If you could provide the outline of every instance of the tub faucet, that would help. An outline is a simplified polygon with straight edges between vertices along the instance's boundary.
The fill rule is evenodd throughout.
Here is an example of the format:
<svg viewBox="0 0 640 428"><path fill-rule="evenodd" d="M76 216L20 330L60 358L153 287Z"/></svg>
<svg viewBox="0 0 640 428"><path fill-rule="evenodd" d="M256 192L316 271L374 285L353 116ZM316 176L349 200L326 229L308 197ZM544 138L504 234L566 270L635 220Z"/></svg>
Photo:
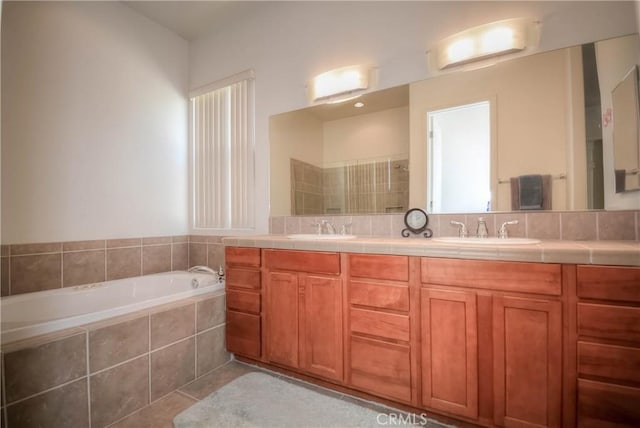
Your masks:
<svg viewBox="0 0 640 428"><path fill-rule="evenodd" d="M212 269L206 266L205 266L197 265L199 266L194 266L188 269L188 272L193 273L206 273L214 275L218 275L218 273Z"/></svg>

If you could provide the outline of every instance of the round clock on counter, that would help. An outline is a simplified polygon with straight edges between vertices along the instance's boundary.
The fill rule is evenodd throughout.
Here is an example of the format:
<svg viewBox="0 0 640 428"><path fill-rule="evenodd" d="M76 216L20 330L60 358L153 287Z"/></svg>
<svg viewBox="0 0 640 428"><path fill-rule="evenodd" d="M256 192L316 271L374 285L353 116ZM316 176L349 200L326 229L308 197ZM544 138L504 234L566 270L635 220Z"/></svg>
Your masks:
<svg viewBox="0 0 640 428"><path fill-rule="evenodd" d="M427 227L429 221L428 216L425 211L419 208L412 208L405 213L404 221L406 228L401 231L402 237L409 237L410 233L417 234L423 234L425 238L430 238L432 235L432 231Z"/></svg>

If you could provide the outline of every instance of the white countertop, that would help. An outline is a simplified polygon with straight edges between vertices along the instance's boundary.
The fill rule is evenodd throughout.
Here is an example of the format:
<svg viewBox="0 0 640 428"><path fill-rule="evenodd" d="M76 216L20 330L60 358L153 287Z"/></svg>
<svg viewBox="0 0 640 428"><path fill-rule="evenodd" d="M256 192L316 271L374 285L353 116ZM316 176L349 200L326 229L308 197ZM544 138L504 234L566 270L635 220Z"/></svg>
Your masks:
<svg viewBox="0 0 640 428"><path fill-rule="evenodd" d="M640 241L585 241L543 240L538 244L515 245L511 244L501 245L446 243L423 238L382 238L358 237L346 240L301 240L291 239L283 235L257 235L253 236L227 237L222 239L224 246L232 246L317 251L329 251L351 253L383 254L491 260L556 263L640 266Z"/></svg>

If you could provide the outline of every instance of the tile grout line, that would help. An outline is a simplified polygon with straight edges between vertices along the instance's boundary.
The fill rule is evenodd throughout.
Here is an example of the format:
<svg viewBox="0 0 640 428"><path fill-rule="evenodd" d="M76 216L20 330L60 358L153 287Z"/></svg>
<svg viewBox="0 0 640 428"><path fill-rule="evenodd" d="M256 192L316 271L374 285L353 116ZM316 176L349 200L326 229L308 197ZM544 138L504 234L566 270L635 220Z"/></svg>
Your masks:
<svg viewBox="0 0 640 428"><path fill-rule="evenodd" d="M46 389L39 392L14 401L4 407L7 408L39 396L67 386L73 383L86 379L88 380L88 376L86 375L68 381L58 385Z"/></svg>
<svg viewBox="0 0 640 428"><path fill-rule="evenodd" d="M175 389L177 390L172 391L178 394L194 400L197 402L201 401L201 400L185 392L180 389Z"/></svg>
<svg viewBox="0 0 640 428"><path fill-rule="evenodd" d="M150 405L151 401L152 380L151 359L151 313L147 314L148 345L148 353L147 351L148 359L148 402Z"/></svg>
<svg viewBox="0 0 640 428"><path fill-rule="evenodd" d="M195 307L194 308L194 312L195 316L194 317L194 380L198 378L198 337L197 339L198 333L198 325L197 321L198 317L198 303L196 300L194 303Z"/></svg>
<svg viewBox="0 0 640 428"><path fill-rule="evenodd" d="M87 387L87 402L88 420L89 428L93 427L92 426L91 410L91 398L90 375L90 366L89 359L90 361L89 333L89 329L86 329L85 332L86 365Z"/></svg>

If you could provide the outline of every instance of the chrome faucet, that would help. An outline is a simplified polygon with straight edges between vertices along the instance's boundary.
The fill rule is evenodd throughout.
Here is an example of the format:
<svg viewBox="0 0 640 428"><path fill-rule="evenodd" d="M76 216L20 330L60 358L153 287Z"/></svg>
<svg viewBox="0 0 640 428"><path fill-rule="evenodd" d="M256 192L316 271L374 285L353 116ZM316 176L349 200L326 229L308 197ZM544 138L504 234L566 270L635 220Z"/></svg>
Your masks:
<svg viewBox="0 0 640 428"><path fill-rule="evenodd" d="M336 234L336 230L334 225L330 222L326 220L322 220L321 225L321 227L323 227L327 234L335 235Z"/></svg>
<svg viewBox="0 0 640 428"><path fill-rule="evenodd" d="M198 265L192 267L188 269L188 272L193 273L203 273L210 274L216 277L216 282L221 283L224 279L224 271L221 265L218 272L212 269L207 266ZM195 282L197 285L197 280L194 279L192 282L192 286Z"/></svg>
<svg viewBox="0 0 640 428"><path fill-rule="evenodd" d="M464 238L468 237L468 231L466 226L463 222L459 222L451 219L450 224L454 225L459 227L458 236L462 238Z"/></svg>
<svg viewBox="0 0 640 428"><path fill-rule="evenodd" d="M510 221L503 222L498 231L498 238L504 239L508 238L508 231L507 226L510 225L515 225L519 223L519 221L517 220L514 220Z"/></svg>
<svg viewBox="0 0 640 428"><path fill-rule="evenodd" d="M485 219L483 217L479 217L481 218L478 218L478 223L476 232L476 236L479 238L488 238L489 232L488 234L488 230Z"/></svg>

